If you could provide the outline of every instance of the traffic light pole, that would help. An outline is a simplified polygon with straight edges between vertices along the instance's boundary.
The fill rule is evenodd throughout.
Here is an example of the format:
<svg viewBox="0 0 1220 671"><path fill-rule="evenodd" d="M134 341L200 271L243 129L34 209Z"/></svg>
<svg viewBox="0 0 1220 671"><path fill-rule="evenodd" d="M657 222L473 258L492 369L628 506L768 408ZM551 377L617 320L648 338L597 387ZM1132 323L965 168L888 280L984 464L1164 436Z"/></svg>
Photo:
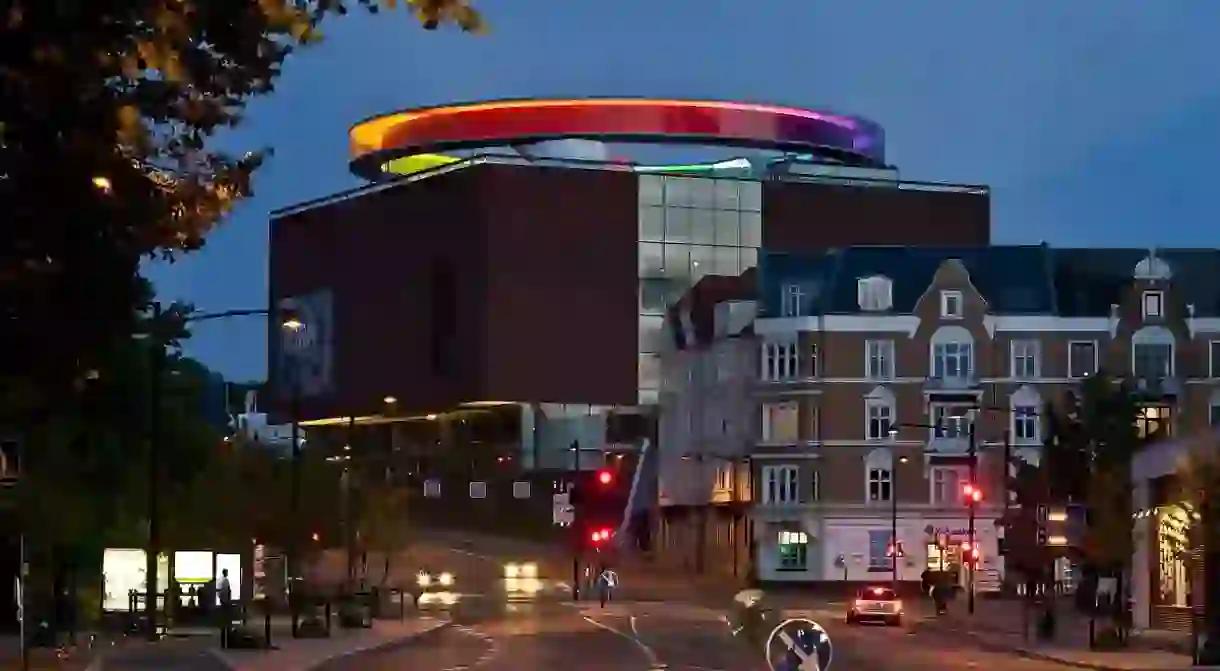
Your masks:
<svg viewBox="0 0 1220 671"><path fill-rule="evenodd" d="M568 488L569 498L569 505L573 506L572 543L572 597L573 601L579 600L580 588L580 553L582 545L582 532L580 522L584 519L577 506L579 502L579 494L575 494L580 473L580 450L578 441L573 441L572 445L573 459Z"/></svg>
<svg viewBox="0 0 1220 671"><path fill-rule="evenodd" d="M968 510L968 537L971 556L969 557L967 595L968 613L973 614L975 610L975 582L976 560L974 553L976 549L975 529L976 502L973 496L967 500ZM976 487L977 471L977 446L975 428L975 421L969 422L969 481L972 487Z"/></svg>

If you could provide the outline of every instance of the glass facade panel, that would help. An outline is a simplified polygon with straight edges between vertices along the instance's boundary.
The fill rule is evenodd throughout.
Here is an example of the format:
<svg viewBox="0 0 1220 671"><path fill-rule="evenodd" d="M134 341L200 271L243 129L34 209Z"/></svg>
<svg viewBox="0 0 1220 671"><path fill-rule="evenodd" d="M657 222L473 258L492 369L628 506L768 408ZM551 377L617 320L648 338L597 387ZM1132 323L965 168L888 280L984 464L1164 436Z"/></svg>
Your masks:
<svg viewBox="0 0 1220 671"><path fill-rule="evenodd" d="M744 247L756 247L762 247L761 234L762 225L761 220L761 214L757 212L747 212L743 211L741 214L741 245Z"/></svg>
<svg viewBox="0 0 1220 671"><path fill-rule="evenodd" d="M690 264L689 245L685 245L667 244L664 249L664 275L671 279L685 279L689 278L690 272Z"/></svg>
<svg viewBox="0 0 1220 671"><path fill-rule="evenodd" d="M637 189L638 193L638 200L641 205L647 205L660 206L664 205L664 181L662 176L658 175L639 175Z"/></svg>
<svg viewBox="0 0 1220 671"><path fill-rule="evenodd" d="M666 218L665 242L692 243L691 227L692 221L691 215L692 210L685 208L667 208L665 220Z"/></svg>
<svg viewBox="0 0 1220 671"><path fill-rule="evenodd" d="M757 266L757 254L758 250L753 248L740 248L740 271L743 272L749 268L753 268Z"/></svg>
<svg viewBox="0 0 1220 671"><path fill-rule="evenodd" d="M639 241L660 242L664 240L664 228L665 212L663 207L653 206L641 206L639 212Z"/></svg>
<svg viewBox="0 0 1220 671"><path fill-rule="evenodd" d="M649 316L641 315L639 319L639 353L652 353L659 352L664 348L666 340L664 320L663 316Z"/></svg>
<svg viewBox="0 0 1220 671"><path fill-rule="evenodd" d="M715 239L714 244L724 246L740 246L740 214L736 211L719 210L714 213L715 221Z"/></svg>
<svg viewBox="0 0 1220 671"><path fill-rule="evenodd" d="M725 275L730 276L739 274L740 270L739 261L739 250L735 247L715 247L713 250L713 273L720 275Z"/></svg>
<svg viewBox="0 0 1220 671"><path fill-rule="evenodd" d="M755 181L741 181L739 184L740 204L739 209L746 211L761 212L762 208L762 203L761 182Z"/></svg>
<svg viewBox="0 0 1220 671"><path fill-rule="evenodd" d="M709 209L714 207L715 197L714 184L716 180L704 178L693 179L689 182L690 190L690 207Z"/></svg>
<svg viewBox="0 0 1220 671"><path fill-rule="evenodd" d="M639 389L651 389L655 390L660 388L661 375L660 364L660 358L658 354L645 353L639 355Z"/></svg>
<svg viewBox="0 0 1220 671"><path fill-rule="evenodd" d="M692 191L691 186L692 178L680 177L665 177L665 203L667 207L690 207L692 204Z"/></svg>
<svg viewBox="0 0 1220 671"><path fill-rule="evenodd" d="M705 275L714 273L714 247L698 245L699 246L692 246L690 254L691 262L691 270L692 284L696 282Z"/></svg>
<svg viewBox="0 0 1220 671"><path fill-rule="evenodd" d="M666 308L671 301L672 292L670 288L671 282L666 279L641 279L640 284L640 309L642 314L664 314Z"/></svg>
<svg viewBox="0 0 1220 671"><path fill-rule="evenodd" d="M645 278L652 277L661 277L664 273L664 266L665 260L663 250L663 245L655 243L646 243L639 244L639 250L638 254L639 262L639 277Z"/></svg>
<svg viewBox="0 0 1220 671"><path fill-rule="evenodd" d="M738 180L721 179L714 181L715 201L714 208L721 210L731 210L736 211L739 207L739 184Z"/></svg>
<svg viewBox="0 0 1220 671"><path fill-rule="evenodd" d="M691 209L690 212L691 233L692 243L706 245L716 244L715 213L713 210L703 209Z"/></svg>

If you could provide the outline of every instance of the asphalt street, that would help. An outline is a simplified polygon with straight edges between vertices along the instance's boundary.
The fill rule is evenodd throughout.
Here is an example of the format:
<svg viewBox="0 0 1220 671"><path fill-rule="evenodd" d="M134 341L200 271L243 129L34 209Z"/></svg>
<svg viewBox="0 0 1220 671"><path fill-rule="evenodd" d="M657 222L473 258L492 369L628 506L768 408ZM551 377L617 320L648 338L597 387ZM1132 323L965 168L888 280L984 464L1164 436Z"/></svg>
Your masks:
<svg viewBox="0 0 1220 671"><path fill-rule="evenodd" d="M403 560L404 568L452 572L456 580L450 592L429 594L421 603L421 610L451 617L454 625L395 649L327 666L327 671L388 670L439 671L532 671L540 669L639 671L765 671L762 652L731 636L720 610L692 603L639 599L639 594L628 592L634 601L613 600L604 608L595 602L571 603L567 576L541 574L526 585L504 579L503 564L530 561L530 557L481 554L464 545L458 548L420 543ZM919 633L904 628L845 625L841 606L825 604L796 612L820 623L830 635L834 645L833 669L871 670L952 671L981 668L990 671L1063 671L1068 667L1048 662L1025 659L1009 653L982 650L967 639Z"/></svg>

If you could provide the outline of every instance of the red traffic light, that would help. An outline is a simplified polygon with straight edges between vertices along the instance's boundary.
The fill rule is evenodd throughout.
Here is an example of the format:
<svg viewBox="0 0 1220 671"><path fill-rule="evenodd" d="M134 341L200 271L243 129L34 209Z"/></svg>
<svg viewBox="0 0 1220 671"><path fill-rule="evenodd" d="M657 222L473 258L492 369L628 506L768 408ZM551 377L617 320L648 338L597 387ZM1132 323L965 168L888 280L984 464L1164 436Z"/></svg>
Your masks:
<svg viewBox="0 0 1220 671"><path fill-rule="evenodd" d="M600 543L609 539L611 535L611 530L602 528L591 533L591 539L593 543Z"/></svg>
<svg viewBox="0 0 1220 671"><path fill-rule="evenodd" d="M982 498L982 491L970 484L963 485L963 496L970 502L979 502Z"/></svg>
<svg viewBox="0 0 1220 671"><path fill-rule="evenodd" d="M603 485L608 485L612 483L613 477L610 471L606 470L602 470L597 473L597 479L599 483Z"/></svg>

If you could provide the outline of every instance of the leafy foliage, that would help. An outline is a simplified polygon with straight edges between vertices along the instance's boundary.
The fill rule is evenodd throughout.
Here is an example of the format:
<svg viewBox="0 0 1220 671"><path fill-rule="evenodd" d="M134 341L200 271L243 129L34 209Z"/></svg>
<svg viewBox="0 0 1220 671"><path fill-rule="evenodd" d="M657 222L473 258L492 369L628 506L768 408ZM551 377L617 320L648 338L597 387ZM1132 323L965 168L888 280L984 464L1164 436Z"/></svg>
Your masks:
<svg viewBox="0 0 1220 671"><path fill-rule="evenodd" d="M138 270L141 259L150 255L172 256L201 247L208 232L252 190L251 177L266 157L264 151L226 153L209 142L218 130L238 125L249 100L271 93L292 48L317 41L321 19L348 11L337 0L222 0L169 2L102 0L80 3L4 0L0 1L0 212L4 212L6 244L0 246L0 297L5 325L0 347L22 355L6 357L0 369L0 422L27 422L32 412L47 420L50 409L71 401L91 372L105 360L114 341L135 331L135 309L144 297ZM483 29L482 17L463 0L414 0L401 5L429 29L452 23L469 32ZM394 1L357 0L363 8L398 7Z"/></svg>

